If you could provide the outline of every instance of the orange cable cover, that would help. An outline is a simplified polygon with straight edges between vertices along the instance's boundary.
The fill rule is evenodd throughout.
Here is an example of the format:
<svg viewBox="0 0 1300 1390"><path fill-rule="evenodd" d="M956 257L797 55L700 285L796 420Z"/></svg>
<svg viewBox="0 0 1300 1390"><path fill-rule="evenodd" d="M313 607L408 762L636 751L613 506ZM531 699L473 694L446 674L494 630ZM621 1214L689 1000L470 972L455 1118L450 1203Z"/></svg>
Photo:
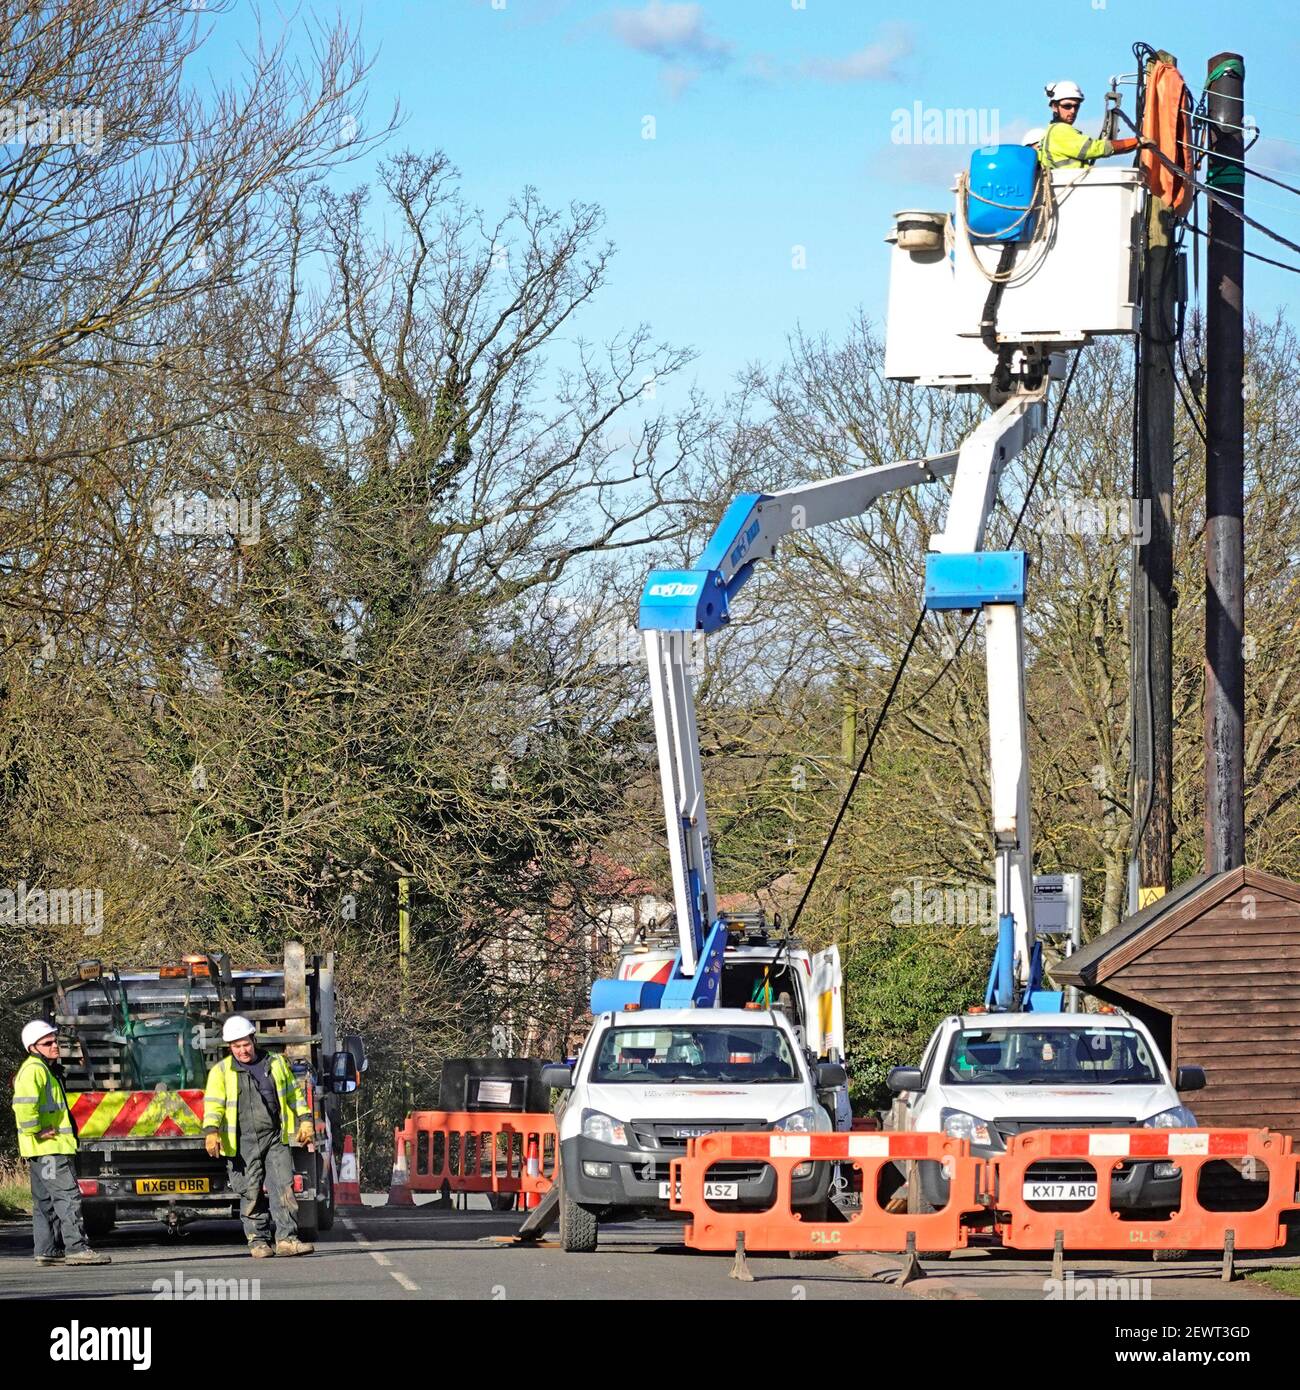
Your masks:
<svg viewBox="0 0 1300 1390"><path fill-rule="evenodd" d="M1193 172L1193 154L1191 137L1190 104L1186 83L1176 66L1157 60L1147 79L1142 127L1142 137L1156 146L1166 159L1179 166L1189 178ZM1139 164L1147 186L1175 215L1183 216L1190 207L1195 192L1191 183L1159 160L1150 149L1142 149Z"/></svg>

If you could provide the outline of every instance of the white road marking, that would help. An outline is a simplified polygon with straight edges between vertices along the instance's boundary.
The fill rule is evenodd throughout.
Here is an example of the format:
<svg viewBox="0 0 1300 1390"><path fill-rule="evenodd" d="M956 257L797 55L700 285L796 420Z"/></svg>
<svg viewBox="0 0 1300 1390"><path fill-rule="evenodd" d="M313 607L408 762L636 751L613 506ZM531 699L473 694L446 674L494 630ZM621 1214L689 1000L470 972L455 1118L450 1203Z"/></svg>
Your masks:
<svg viewBox="0 0 1300 1390"><path fill-rule="evenodd" d="M339 1216L342 1223L362 1249L366 1251L377 1264L387 1269L400 1286L410 1292L419 1292L419 1286L405 1274L392 1269L389 1257L383 1252L374 1248L372 1243L353 1223L351 1219L345 1216Z"/></svg>

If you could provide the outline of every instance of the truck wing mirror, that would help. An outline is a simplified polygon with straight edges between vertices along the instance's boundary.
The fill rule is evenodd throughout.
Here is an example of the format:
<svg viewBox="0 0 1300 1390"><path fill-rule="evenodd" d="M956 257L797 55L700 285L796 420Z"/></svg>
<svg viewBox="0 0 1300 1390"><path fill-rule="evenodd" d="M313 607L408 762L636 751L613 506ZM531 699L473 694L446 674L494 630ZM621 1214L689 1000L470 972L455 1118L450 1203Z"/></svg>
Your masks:
<svg viewBox="0 0 1300 1390"><path fill-rule="evenodd" d="M1186 1091L1193 1091L1202 1089L1207 1085L1204 1069L1198 1065L1181 1065L1176 1068L1175 1089L1181 1092Z"/></svg>
<svg viewBox="0 0 1300 1390"><path fill-rule="evenodd" d="M341 1051L333 1055L331 1066L331 1091L340 1094L346 1094L357 1090L359 1073L355 1059L349 1051Z"/></svg>
<svg viewBox="0 0 1300 1390"><path fill-rule="evenodd" d="M847 1084L847 1074L845 1069L840 1063L819 1063L816 1069L816 1075L818 1089L827 1090L838 1088Z"/></svg>
<svg viewBox="0 0 1300 1390"><path fill-rule="evenodd" d="M891 1092L897 1095L905 1091L909 1092L922 1090L922 1068L911 1066L899 1066L891 1069L888 1074L887 1084Z"/></svg>
<svg viewBox="0 0 1300 1390"><path fill-rule="evenodd" d="M568 1065L562 1064L546 1064L541 1071L541 1084L546 1087L564 1090L572 1089L573 1083L572 1070Z"/></svg>
<svg viewBox="0 0 1300 1390"><path fill-rule="evenodd" d="M365 1045L362 1037L357 1034L350 1034L343 1037L341 1041L342 1049L351 1054L355 1062L358 1073L363 1075L368 1069L368 1062Z"/></svg>

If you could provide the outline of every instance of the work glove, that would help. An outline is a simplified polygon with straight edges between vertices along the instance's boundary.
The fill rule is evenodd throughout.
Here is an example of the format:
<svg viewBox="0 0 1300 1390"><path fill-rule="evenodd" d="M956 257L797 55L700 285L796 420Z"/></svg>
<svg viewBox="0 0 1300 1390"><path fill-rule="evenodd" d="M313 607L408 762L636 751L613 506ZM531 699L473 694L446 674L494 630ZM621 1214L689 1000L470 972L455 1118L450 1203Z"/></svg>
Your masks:
<svg viewBox="0 0 1300 1390"><path fill-rule="evenodd" d="M296 1143L305 1144L312 1142L315 1136L314 1123L309 1119L304 1119L299 1122L296 1134Z"/></svg>
<svg viewBox="0 0 1300 1390"><path fill-rule="evenodd" d="M221 1157L221 1141L219 1133L215 1131L209 1131L205 1133L205 1148L209 1157L216 1158Z"/></svg>
<svg viewBox="0 0 1300 1390"><path fill-rule="evenodd" d="M1139 139L1135 137L1128 137L1117 139L1112 142L1113 149L1115 153L1127 153L1137 149L1140 143Z"/></svg>

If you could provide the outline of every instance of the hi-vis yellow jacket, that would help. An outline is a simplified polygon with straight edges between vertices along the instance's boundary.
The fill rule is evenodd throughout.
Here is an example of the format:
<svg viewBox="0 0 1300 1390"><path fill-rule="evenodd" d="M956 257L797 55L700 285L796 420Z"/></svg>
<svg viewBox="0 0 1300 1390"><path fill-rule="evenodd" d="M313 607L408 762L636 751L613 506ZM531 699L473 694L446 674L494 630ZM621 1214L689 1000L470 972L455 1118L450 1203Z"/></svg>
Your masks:
<svg viewBox="0 0 1300 1390"><path fill-rule="evenodd" d="M77 1150L76 1134L64 1088L48 1064L35 1054L29 1054L15 1076L12 1106L16 1122L21 1156L29 1158L52 1154L75 1154ZM56 1131L54 1138L38 1139L37 1135L48 1128Z"/></svg>
<svg viewBox="0 0 1300 1390"><path fill-rule="evenodd" d="M237 1120L238 1074L233 1058L228 1055L210 1069L205 1087L203 1123L204 1131L215 1129L221 1134L223 1156L232 1158L238 1154L238 1124ZM304 1120L311 1121L311 1113L307 1106L303 1088L282 1053L270 1053L270 1074L275 1083L280 1106L281 1140L286 1145L293 1144L296 1128Z"/></svg>
<svg viewBox="0 0 1300 1390"><path fill-rule="evenodd" d="M1060 120L1054 120L1047 128L1039 145L1039 161L1046 169L1086 167L1096 160L1114 154L1114 148L1110 141L1101 138L1091 139L1068 122Z"/></svg>

